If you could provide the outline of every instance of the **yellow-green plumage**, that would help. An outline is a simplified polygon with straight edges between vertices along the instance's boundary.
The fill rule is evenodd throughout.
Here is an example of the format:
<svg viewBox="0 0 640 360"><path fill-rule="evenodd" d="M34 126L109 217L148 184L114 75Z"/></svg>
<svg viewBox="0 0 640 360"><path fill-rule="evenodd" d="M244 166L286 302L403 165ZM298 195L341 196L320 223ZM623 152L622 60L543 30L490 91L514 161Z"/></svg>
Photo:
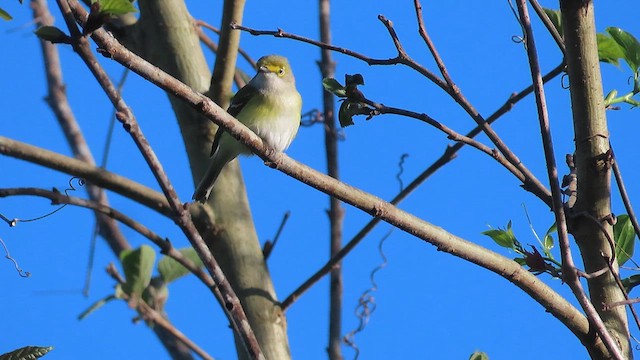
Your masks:
<svg viewBox="0 0 640 360"><path fill-rule="evenodd" d="M269 55L257 60L258 72L245 87L239 90L233 98L228 112L263 139L266 143L277 151L284 151L292 141L299 129L302 102L301 98L295 87L295 80L287 59L281 56ZM251 154L249 149L220 128L214 138L212 149L212 162L193 195L194 200L205 202L208 198L218 176L226 164L240 154Z"/></svg>

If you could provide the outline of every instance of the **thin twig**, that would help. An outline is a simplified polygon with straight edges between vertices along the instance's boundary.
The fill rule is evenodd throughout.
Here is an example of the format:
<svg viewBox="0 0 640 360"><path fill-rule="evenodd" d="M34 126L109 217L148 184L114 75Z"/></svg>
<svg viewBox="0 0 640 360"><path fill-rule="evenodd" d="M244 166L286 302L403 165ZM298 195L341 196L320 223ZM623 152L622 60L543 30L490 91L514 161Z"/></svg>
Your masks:
<svg viewBox="0 0 640 360"><path fill-rule="evenodd" d="M290 211L286 211L284 215L274 237L272 241L266 241L263 250L263 256L265 261L267 261L270 255L275 247L286 224L290 216Z"/></svg>
<svg viewBox="0 0 640 360"><path fill-rule="evenodd" d="M486 135L508 161L521 172L524 178L524 188L530 191L551 207L551 195L547 189L510 149L466 98L450 76L443 61L438 53L436 48L426 30L421 13L421 5L419 0L414 0L416 11L417 20L421 36L429 49L445 80L447 85L444 89L467 113L481 128Z"/></svg>
<svg viewBox="0 0 640 360"><path fill-rule="evenodd" d="M248 32L253 35L270 35L276 37L287 38L311 44L326 49L342 53L361 60L370 65L390 65L403 64L413 69L433 82L450 95L481 128L507 160L523 174L524 180L524 188L530 191L551 207L551 194L535 176L507 146L491 128L486 120L482 117L462 94L459 89L449 77L449 82L442 79L410 58L403 48L390 20L380 14L378 17L389 33L398 53L396 57L388 59L374 59L351 50L335 46L293 34L287 33L280 29L273 31L258 30L232 23L232 28ZM423 39L428 43L436 62L443 64L425 30ZM448 74L444 68L444 74ZM424 24L420 25L424 28Z"/></svg>
<svg viewBox="0 0 640 360"><path fill-rule="evenodd" d="M564 57L566 51L564 41L562 37L542 7L537 0L529 0L536 13L543 23L551 35L561 51Z"/></svg>
<svg viewBox="0 0 640 360"><path fill-rule="evenodd" d="M293 304L300 296L331 271L331 269L355 248L382 220L379 218L374 218L361 229L341 250L287 297L281 304L284 311ZM442 156L420 174L402 191L391 200L390 203L396 205L407 197L435 172L455 158L459 150L467 144L463 142L457 142L447 147ZM496 110L492 115L487 118L487 122L492 123L499 119L500 117L512 109L515 104L533 92L533 86L532 84L519 92L512 94L501 107ZM543 81L547 82L561 73L565 65L563 63L556 67L543 77ZM465 136L471 139L481 133L481 128L477 126Z"/></svg>
<svg viewBox="0 0 640 360"><path fill-rule="evenodd" d="M191 272L208 287L213 287L215 284L210 276L197 266L180 252L174 248L169 240L158 235L141 223L136 221L119 211L101 203L94 201L66 195L59 192L36 188L0 188L0 197L21 196L25 195L36 196L49 199L55 204L67 204L86 208L105 215L116 221L120 222L148 239L161 249L161 253L175 260Z"/></svg>
<svg viewBox="0 0 640 360"><path fill-rule="evenodd" d="M640 319L637 313L621 280L619 274L619 272L614 269L613 263L613 259L609 259L608 257L604 256L609 270L614 276L617 285L620 290L623 294L626 302L633 317L637 328L640 328ZM612 308L606 304L603 304L603 310Z"/></svg>
<svg viewBox="0 0 640 360"><path fill-rule="evenodd" d="M379 103L374 102L364 98L364 102L373 107L378 114L393 114L416 119L424 122L432 126L446 134L448 139L463 143L484 153L494 159L520 180L523 184L527 184L527 178L520 170L494 149L492 149L478 141L470 137L461 134L453 130L442 123L423 113L419 113L408 110L393 107L389 107Z"/></svg>
<svg viewBox="0 0 640 360"><path fill-rule="evenodd" d="M618 164L615 154L611 146L612 158L612 168L616 181L617 186L623 203L628 215L635 232L636 236L640 237L640 226L638 222L638 219L634 211L629 198Z"/></svg>
<svg viewBox="0 0 640 360"><path fill-rule="evenodd" d="M250 64L253 69L257 69L256 61L243 49L239 47L238 52L242 57L243 57L245 61ZM214 26L202 20L195 20L196 25L199 27L203 27L208 29L212 31L218 35L220 34L220 30Z"/></svg>

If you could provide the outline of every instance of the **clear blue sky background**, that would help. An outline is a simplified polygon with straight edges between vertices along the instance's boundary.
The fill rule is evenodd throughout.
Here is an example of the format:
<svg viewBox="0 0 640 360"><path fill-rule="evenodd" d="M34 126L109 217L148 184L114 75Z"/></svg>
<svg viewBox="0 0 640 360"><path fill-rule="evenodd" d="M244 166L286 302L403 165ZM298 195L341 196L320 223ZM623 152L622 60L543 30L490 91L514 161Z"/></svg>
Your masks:
<svg viewBox="0 0 640 360"><path fill-rule="evenodd" d="M586 359L587 353L566 328L520 290L497 275L449 255L401 231L395 231L383 246L390 263L377 274L376 310L364 332L355 337L363 359L466 359L475 350L486 351L492 359ZM46 359L115 359L168 358L165 351L145 324L132 324L135 313L122 302L112 302L81 322L75 317L94 301L112 292L113 282L102 269L116 259L102 242L98 243L90 297L81 296L94 217L86 210L69 207L53 216L12 228L0 226L0 236L24 270L33 273L30 279L19 278L9 260L0 261L2 325L0 332L0 353L26 345L55 346ZM424 16L428 29L453 78L473 105L486 117L531 81L523 45L512 42L512 37L522 33L506 1L424 1ZM544 233L553 221L552 215L538 199L522 190L516 180L488 156L465 148L456 160L434 175L400 207L457 235L513 258L481 233L490 226L504 226L510 219L522 244L536 244L522 207L526 205L537 233ZM244 158L242 164L260 240L272 239L283 214L290 209L291 217L268 264L280 299L285 297L328 260L327 196L264 166L258 159ZM410 181L442 154L449 141L441 132L414 120L384 115L367 122L362 118L344 131L346 140L340 143L341 179L387 200L399 191L395 176L400 155L407 153L403 181ZM2 135L66 154L71 153L44 99L46 88L39 46L32 32L30 7L13 0L1 5L16 18L10 22L0 22L2 89L0 99ZM359 1L335 2L332 11L333 43L380 59L396 56L392 42L376 16L381 13L394 22L395 28L409 55L432 70L437 70L418 34L412 1ZM375 67L336 53L338 80L346 73L363 73L367 85L362 89L371 100L428 114L463 134L475 125L450 98L430 82L403 66ZM183 200L189 199L194 188L179 133L164 93L131 74L123 92ZM233 359L236 355L228 325L211 294L192 277L172 284L167 310L174 324L217 359ZM83 64L68 46L59 48L70 102L97 159L101 158L111 107ZM324 280L303 295L287 313L291 350L295 359L326 359L328 304L328 281ZM317 48L290 40L242 35L242 47L255 57L275 52L290 57L306 111L321 107L321 79L316 63L320 56ZM524 163L547 184L534 102L530 96L494 125L498 132ZM283 30L317 39L317 4L312 1L281 0L277 6L255 1L247 4L244 24L254 28ZM344 333L358 326L353 311L362 292L370 287L369 274L381 261L376 247L390 226L381 225L344 261ZM611 138L632 199L639 199L637 147L638 111L623 105L621 111L609 112ZM569 95L558 78L546 86L554 141L561 174L567 172L562 160L573 148ZM69 176L6 157L0 157L0 187L29 186L65 189ZM117 127L107 169L158 188L127 135ZM145 208L112 193L112 205L182 247L188 243L173 223ZM640 37L636 2L596 2L597 31L616 25ZM319 170L325 170L322 128L303 128L287 154ZM0 199L0 212L9 218L34 218L53 209L44 199L24 198ZM536 19L534 26L543 69L547 72L561 62L560 53ZM219 25L220 2L187 1L194 17ZM629 69L603 65L606 92L614 87L626 92ZM371 217L346 205L345 240L350 239ZM540 278L571 299L568 288L545 274ZM123 231L135 247L149 242L124 226ZM100 58L114 80L122 74L121 66ZM624 213L619 200L615 198L614 212ZM544 7L559 7L556 1L542 1ZM352 358L353 351L344 347L346 359ZM57 25L64 26L61 17L55 12Z"/></svg>

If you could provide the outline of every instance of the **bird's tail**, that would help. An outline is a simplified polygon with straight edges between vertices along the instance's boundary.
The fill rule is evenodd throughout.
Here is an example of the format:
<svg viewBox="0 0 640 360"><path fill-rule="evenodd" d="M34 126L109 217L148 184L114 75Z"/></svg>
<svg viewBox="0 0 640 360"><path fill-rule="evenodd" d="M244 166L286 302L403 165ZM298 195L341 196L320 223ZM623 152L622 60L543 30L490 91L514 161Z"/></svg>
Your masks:
<svg viewBox="0 0 640 360"><path fill-rule="evenodd" d="M214 161L209 167L206 173L203 178L202 178L193 195L193 200L203 203L207 201L214 186L216 180L223 168L227 163L223 161Z"/></svg>

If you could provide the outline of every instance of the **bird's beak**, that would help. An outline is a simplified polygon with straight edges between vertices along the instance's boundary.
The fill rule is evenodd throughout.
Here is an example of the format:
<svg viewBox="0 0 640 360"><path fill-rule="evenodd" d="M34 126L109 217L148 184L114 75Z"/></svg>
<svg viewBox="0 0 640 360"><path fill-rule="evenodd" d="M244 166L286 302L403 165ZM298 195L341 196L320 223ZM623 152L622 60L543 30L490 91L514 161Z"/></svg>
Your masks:
<svg viewBox="0 0 640 360"><path fill-rule="evenodd" d="M270 72L270 69L266 66L265 65L261 66L258 70L260 72L265 73Z"/></svg>

